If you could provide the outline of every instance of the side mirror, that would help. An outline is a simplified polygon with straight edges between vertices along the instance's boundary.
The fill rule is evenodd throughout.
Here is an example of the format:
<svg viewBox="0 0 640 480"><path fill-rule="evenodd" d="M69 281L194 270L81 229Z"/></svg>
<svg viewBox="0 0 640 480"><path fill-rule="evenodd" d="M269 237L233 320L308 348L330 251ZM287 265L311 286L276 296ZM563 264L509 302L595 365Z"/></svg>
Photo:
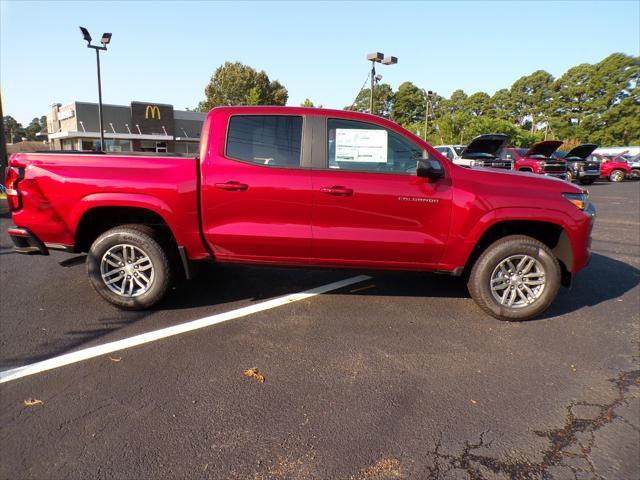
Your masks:
<svg viewBox="0 0 640 480"><path fill-rule="evenodd" d="M428 160L418 160L417 166L416 173L418 177L427 178L434 180L444 177L444 170L442 166L439 161L430 159Z"/></svg>

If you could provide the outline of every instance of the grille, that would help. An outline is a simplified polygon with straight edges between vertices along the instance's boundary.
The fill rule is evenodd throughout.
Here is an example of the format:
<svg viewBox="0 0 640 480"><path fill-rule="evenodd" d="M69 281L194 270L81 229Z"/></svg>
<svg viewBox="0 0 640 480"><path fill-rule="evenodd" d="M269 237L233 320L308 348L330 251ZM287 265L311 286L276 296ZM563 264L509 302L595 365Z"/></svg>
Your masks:
<svg viewBox="0 0 640 480"><path fill-rule="evenodd" d="M566 164L562 163L547 163L542 167L543 172L548 173L561 173L566 172L567 169Z"/></svg>

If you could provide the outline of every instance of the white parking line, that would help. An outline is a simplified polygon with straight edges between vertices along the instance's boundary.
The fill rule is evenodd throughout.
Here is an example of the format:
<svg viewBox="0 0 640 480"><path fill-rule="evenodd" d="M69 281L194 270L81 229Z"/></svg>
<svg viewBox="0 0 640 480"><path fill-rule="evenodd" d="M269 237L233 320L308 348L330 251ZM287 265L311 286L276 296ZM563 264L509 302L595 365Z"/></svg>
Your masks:
<svg viewBox="0 0 640 480"><path fill-rule="evenodd" d="M342 288L349 285L371 279L371 277L364 275L360 275L301 292L287 295L230 311L217 314L181 324L157 330L101 345L92 347L58 356L31 364L0 372L0 383L4 383L34 374L43 372L121 350L152 342L169 337L192 331L274 308Z"/></svg>

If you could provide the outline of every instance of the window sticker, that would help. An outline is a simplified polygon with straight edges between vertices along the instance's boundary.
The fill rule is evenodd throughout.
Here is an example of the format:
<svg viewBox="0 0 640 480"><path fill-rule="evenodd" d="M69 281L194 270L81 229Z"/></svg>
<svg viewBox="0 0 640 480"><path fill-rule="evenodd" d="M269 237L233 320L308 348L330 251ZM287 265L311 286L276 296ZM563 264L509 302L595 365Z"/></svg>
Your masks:
<svg viewBox="0 0 640 480"><path fill-rule="evenodd" d="M379 163L387 163L387 156L388 134L386 130L373 129L369 130L365 129L342 129L338 128L336 131L336 151L335 159L339 162L356 162Z"/></svg>

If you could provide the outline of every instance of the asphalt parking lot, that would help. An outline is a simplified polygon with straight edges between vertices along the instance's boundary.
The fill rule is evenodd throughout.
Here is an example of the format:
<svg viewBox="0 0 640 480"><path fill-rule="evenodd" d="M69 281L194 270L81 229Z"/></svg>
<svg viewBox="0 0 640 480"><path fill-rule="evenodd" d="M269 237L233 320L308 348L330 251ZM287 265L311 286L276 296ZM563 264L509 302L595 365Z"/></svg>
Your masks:
<svg viewBox="0 0 640 480"><path fill-rule="evenodd" d="M0 367L2 371L177 325L257 305L250 313L219 323L8 381L0 385L0 478L85 478L414 479L572 478L637 479L640 468L640 182L598 183L588 188L598 211L591 264L579 277L573 290L563 290L544 318L519 324L500 322L483 314L469 297L460 279L417 273L333 271L212 266L197 280L179 286L161 306L152 312L122 312L100 300L89 286L82 261L58 265L70 257L59 252L47 257L26 257L12 253L5 230L12 223L6 214L0 220ZM263 302L362 275L370 276L338 289L261 310ZM254 366L265 376L264 384L242 374ZM25 407L26 399L42 401Z"/></svg>

